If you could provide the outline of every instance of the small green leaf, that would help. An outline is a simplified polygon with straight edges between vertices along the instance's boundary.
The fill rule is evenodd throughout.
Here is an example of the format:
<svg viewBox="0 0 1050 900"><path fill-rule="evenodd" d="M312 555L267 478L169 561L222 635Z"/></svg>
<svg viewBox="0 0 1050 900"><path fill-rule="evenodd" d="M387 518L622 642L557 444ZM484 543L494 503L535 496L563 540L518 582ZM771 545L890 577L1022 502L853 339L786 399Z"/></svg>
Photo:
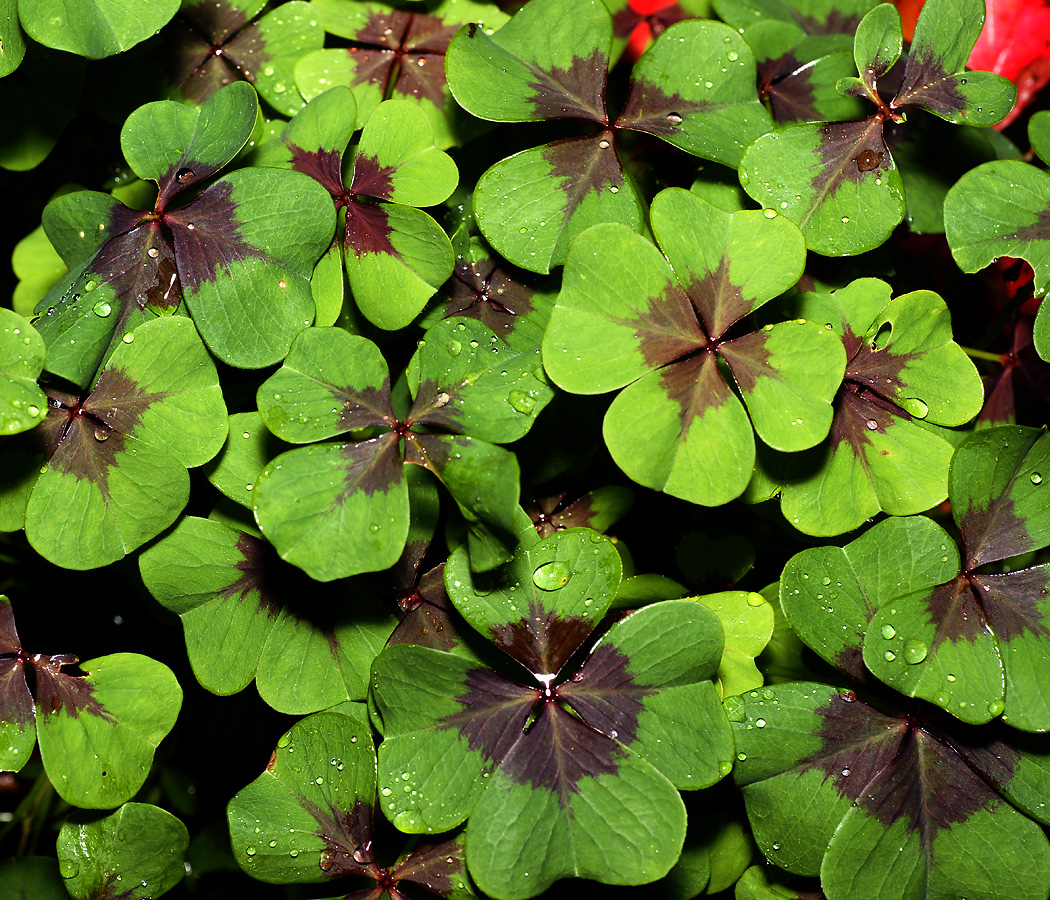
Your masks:
<svg viewBox="0 0 1050 900"><path fill-rule="evenodd" d="M99 818L76 814L62 825L57 842L58 861L69 895L76 900L92 900L99 897L119 896L128 900L146 900L166 893L186 875L183 860L190 841L185 824L171 814L155 806L139 803L126 803L110 815Z"/></svg>
<svg viewBox="0 0 1050 900"><path fill-rule="evenodd" d="M0 401L0 433L12 434L34 428L47 415L47 397L36 384L44 365L46 350L43 339L27 320L11 310L0 308Z"/></svg>
<svg viewBox="0 0 1050 900"><path fill-rule="evenodd" d="M29 36L45 46L97 60L125 51L155 34L175 15L179 7L179 0L129 0L125 2L102 2L80 3L70 8L59 0L23 0L19 4L19 17Z"/></svg>

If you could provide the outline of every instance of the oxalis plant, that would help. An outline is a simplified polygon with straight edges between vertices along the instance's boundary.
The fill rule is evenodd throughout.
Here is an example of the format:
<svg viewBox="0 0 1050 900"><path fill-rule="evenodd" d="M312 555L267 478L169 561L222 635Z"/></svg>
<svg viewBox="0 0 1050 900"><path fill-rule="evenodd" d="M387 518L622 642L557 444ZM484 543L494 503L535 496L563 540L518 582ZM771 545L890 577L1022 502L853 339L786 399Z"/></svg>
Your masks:
<svg viewBox="0 0 1050 900"><path fill-rule="evenodd" d="M118 8L10 0L0 21L0 88L14 113L0 151L17 236L0 331L0 898L414 898L647 897L1045 900L1050 894L1050 435L1050 318L1040 302L1050 280L1050 113L1030 110L999 131L1017 96L1009 80L965 65L985 19L981 0L927 0L908 43L896 8L866 0L683 0L655 10L641 0L213 2L138 0Z"/></svg>

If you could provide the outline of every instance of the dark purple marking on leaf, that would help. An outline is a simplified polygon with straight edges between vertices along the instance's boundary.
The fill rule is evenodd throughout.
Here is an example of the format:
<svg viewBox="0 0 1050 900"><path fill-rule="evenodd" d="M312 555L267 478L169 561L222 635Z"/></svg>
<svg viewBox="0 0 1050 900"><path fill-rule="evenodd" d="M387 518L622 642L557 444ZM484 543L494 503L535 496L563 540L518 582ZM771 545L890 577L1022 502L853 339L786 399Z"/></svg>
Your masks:
<svg viewBox="0 0 1050 900"><path fill-rule="evenodd" d="M358 260L365 254L389 254L400 260L401 257L390 240L393 230L389 223L389 217L383 204L363 202L355 200L347 205L343 239L346 252L354 254Z"/></svg>
<svg viewBox="0 0 1050 900"><path fill-rule="evenodd" d="M180 12L164 31L165 39L163 54L167 77L181 99L201 105L219 89L237 80L256 81L255 72L271 58L258 20L249 24L242 11L222 0L208 0Z"/></svg>
<svg viewBox="0 0 1050 900"><path fill-rule="evenodd" d="M968 105L951 73L945 70L939 57L935 55L928 46L917 52L908 53L901 85L891 105L895 109L910 106L916 106L933 113L950 117L967 109Z"/></svg>
<svg viewBox="0 0 1050 900"><path fill-rule="evenodd" d="M970 582L963 574L934 588L927 598L927 624L935 625L936 631L931 647L931 652L946 640L954 644L964 639L973 645L981 637L989 635L990 631L984 609Z"/></svg>
<svg viewBox="0 0 1050 900"><path fill-rule="evenodd" d="M601 49L595 48L587 57L575 57L568 68L553 67L549 72L534 70L537 80L527 83L534 93L526 99L532 104L535 117L546 120L572 118L596 122L602 125L609 125L609 120L605 105L605 90L608 71L608 57Z"/></svg>
<svg viewBox="0 0 1050 900"><path fill-rule="evenodd" d="M316 834L324 841L325 846L320 855L319 866L326 878L333 879L350 876L374 877L378 874L373 847L373 809L371 804L358 799L351 809L344 811L331 807L326 810L300 797L299 803L317 822Z"/></svg>
<svg viewBox="0 0 1050 900"><path fill-rule="evenodd" d="M368 440L343 444L342 456L346 464L343 490L337 502L341 503L360 490L370 497L377 493L387 493L393 488L402 483L404 476L399 436L395 430Z"/></svg>
<svg viewBox="0 0 1050 900"><path fill-rule="evenodd" d="M755 305L754 299L744 296L741 288L732 282L729 274L730 260L723 255L715 269L704 276L684 284L685 291L701 318L708 334L714 340L721 338L732 325L751 312Z"/></svg>
<svg viewBox="0 0 1050 900"><path fill-rule="evenodd" d="M520 741L533 708L542 695L536 687L527 687L487 668L474 668L467 672L464 692L455 698L462 708L446 717L437 726L438 730L456 729L467 741L469 749L480 751L486 760L498 762Z"/></svg>
<svg viewBox="0 0 1050 900"><path fill-rule="evenodd" d="M449 283L449 298L444 311L444 318L460 315L476 319L484 324L504 340L514 331L517 317L529 315L533 310L532 298L536 291L523 284L500 268L495 260L485 257L472 263L461 257L456 260L453 275Z"/></svg>
<svg viewBox="0 0 1050 900"><path fill-rule="evenodd" d="M1004 240L1030 241L1039 240L1046 241L1050 240L1050 207L1038 211L1036 221L1029 225L1023 226L1011 234L1004 236Z"/></svg>
<svg viewBox="0 0 1050 900"><path fill-rule="evenodd" d="M624 753L615 741L581 721L562 708L554 698L548 698L541 703L534 721L526 733L513 746L503 759L499 768L516 784L528 784L537 789L546 789L555 793L562 808L568 808L572 794L579 792L578 784L581 779L618 774L617 758Z"/></svg>
<svg viewBox="0 0 1050 900"><path fill-rule="evenodd" d="M159 221L151 218L132 230L115 236L104 245L91 264L91 272L98 276L100 281L111 286L115 293L114 298L120 307L121 321L136 309L173 310L182 302L182 286L178 276L174 246Z"/></svg>
<svg viewBox="0 0 1050 900"><path fill-rule="evenodd" d="M578 671L567 681L558 686L558 695L590 726L629 747L637 738L638 721L645 708L643 699L656 691L654 687L637 683L629 671L629 658L613 645L599 644Z"/></svg>
<svg viewBox="0 0 1050 900"><path fill-rule="evenodd" d="M168 169L157 178L158 194L155 204L155 210L160 212L168 208L174 198L183 192L199 184L219 171L229 161L223 158L218 163L207 163L202 160L192 158L185 154L181 161Z"/></svg>
<svg viewBox="0 0 1050 900"><path fill-rule="evenodd" d="M307 151L284 138L285 143L291 153L291 168L315 179L332 195L336 202L337 210L347 203L347 192L342 179L342 151L319 149L315 151Z"/></svg>
<svg viewBox="0 0 1050 900"><path fill-rule="evenodd" d="M631 87L624 108L616 122L615 127L638 131L666 138L679 132L684 118L691 114L720 109L722 105L704 100L690 100L676 93L667 94L660 86L636 77L631 83Z"/></svg>
<svg viewBox="0 0 1050 900"><path fill-rule="evenodd" d="M960 529L965 550L965 568L972 570L983 564L997 561L1028 552L1035 548L1022 517L1018 516L1014 510L1014 503L1008 494L1013 485L1011 481L1000 496L988 498L986 507L980 508L970 505L960 517Z"/></svg>
<svg viewBox="0 0 1050 900"><path fill-rule="evenodd" d="M431 101L442 109L449 99L445 80L444 57L451 38L459 28L458 24L448 25L439 18L421 13L392 10L385 13L374 13L365 24L353 37L354 46L347 49L356 71L350 87L366 83L374 84L385 97L393 80L391 94Z"/></svg>
<svg viewBox="0 0 1050 900"><path fill-rule="evenodd" d="M1045 752L1044 741L1039 738L1010 730L998 723L989 726L967 729L958 729L951 735L952 745L975 771L997 790L1004 791L1008 789L1021 759L1021 750L1030 749L1041 755Z"/></svg>
<svg viewBox="0 0 1050 900"><path fill-rule="evenodd" d="M223 43L248 23L248 19L243 10L226 0L202 0L202 2L190 4L183 4L178 16L214 43Z"/></svg>
<svg viewBox="0 0 1050 900"><path fill-rule="evenodd" d="M868 172L877 170L883 165L884 155L871 149L867 149L855 156L853 161L857 168L858 172Z"/></svg>
<svg viewBox="0 0 1050 900"><path fill-rule="evenodd" d="M974 574L969 577L992 630L1000 641L1009 641L1027 634L1032 634L1043 640L1050 638L1050 628L1046 625L1047 615L1038 605L1046 602L1050 580L1050 570L1046 565L1003 574Z"/></svg>
<svg viewBox="0 0 1050 900"><path fill-rule="evenodd" d="M194 293L198 292L202 283L216 281L221 272L228 276L234 263L250 259L271 260L264 251L248 242L240 232L241 223L237 217L237 203L231 198L233 187L227 182L219 181L208 188L196 199L186 206L164 214L164 221L171 231L173 237L178 274L184 288Z"/></svg>
<svg viewBox="0 0 1050 900"><path fill-rule="evenodd" d="M819 752L802 761L800 769L822 771L825 781L831 778L840 795L848 798L888 827L902 820L909 834L918 831L927 853L938 831L967 820L980 809L992 809L1002 801L967 764L961 755L918 717L908 713L897 717L886 716L848 692L834 696L827 705L816 710L822 721L815 735L823 741Z"/></svg>
<svg viewBox="0 0 1050 900"><path fill-rule="evenodd" d="M132 437L143 413L153 404L168 396L167 392L146 392L120 368L106 367L92 393L83 401L53 391L49 398L47 419L38 427L49 466L58 472L91 481L108 502L108 476L111 468L117 465L116 455L125 448L128 437Z"/></svg>
<svg viewBox="0 0 1050 900"><path fill-rule="evenodd" d="M758 87L759 98L769 109L776 124L782 124L819 120L821 116L816 104L815 92L811 77L813 62L800 60L791 51L778 57L763 60L757 64Z"/></svg>
<svg viewBox="0 0 1050 900"><path fill-rule="evenodd" d="M571 215L589 193L615 189L617 191L628 189L623 170L618 157L614 135L607 130L587 137L570 138L545 145L542 149L542 156L551 166L549 177L565 179L558 187L567 195L561 211L567 216Z"/></svg>
<svg viewBox="0 0 1050 900"><path fill-rule="evenodd" d="M461 838L455 838L436 844L426 844L418 846L406 857L389 870L390 877L394 882L405 881L420 885L432 893L444 896L452 895L456 885L465 881L465 851Z"/></svg>
<svg viewBox="0 0 1050 900"><path fill-rule="evenodd" d="M847 34L854 35L862 17L852 14L848 14L838 9L832 9L823 20L815 16L802 16L796 10L791 10L792 15L807 34Z"/></svg>
<svg viewBox="0 0 1050 900"><path fill-rule="evenodd" d="M349 191L352 196L363 196L378 200L391 200L393 192L393 176L396 168L381 166L377 157L360 155L355 158L353 176Z"/></svg>
<svg viewBox="0 0 1050 900"><path fill-rule="evenodd" d="M770 355L767 349L768 332L753 332L719 345L719 350L729 367L740 391L745 396L754 393L759 378L781 378L769 361Z"/></svg>
<svg viewBox="0 0 1050 900"><path fill-rule="evenodd" d="M830 436L833 448L845 442L862 465L866 465L865 448L870 444L872 432L883 433L897 420L911 421L911 415L895 404L898 393L904 386L901 374L907 365L919 356L911 353L892 353L888 344L878 349L846 326L843 336L843 343L848 360L842 384L837 393L833 405L834 413Z"/></svg>
<svg viewBox="0 0 1050 900"><path fill-rule="evenodd" d="M75 719L82 713L100 718L114 725L116 721L94 696L94 688L85 677L75 677L62 674L60 670L62 666L78 662L75 656L64 655L48 657L40 654L31 657L36 682L35 703L46 723L48 715L62 711Z"/></svg>
<svg viewBox="0 0 1050 900"><path fill-rule="evenodd" d="M613 21L614 35L619 38L629 37L636 27L643 22L648 24L653 40L657 37L671 25L690 17L690 13L685 10L678 2L647 14L636 12L629 4L614 14Z"/></svg>
<svg viewBox="0 0 1050 900"><path fill-rule="evenodd" d="M22 732L33 719L33 700L25 676L25 668L26 660L22 658L22 655L0 657L0 722L16 724Z"/></svg>
<svg viewBox="0 0 1050 900"><path fill-rule="evenodd" d="M678 404L682 421L680 441L685 439L694 418L709 409L716 409L734 398L732 393L718 369L716 353L706 352L674 363L661 370L660 379L661 386L670 400Z"/></svg>
<svg viewBox="0 0 1050 900"><path fill-rule="evenodd" d="M821 131L821 143L815 152L820 155L821 167L812 178L811 185L815 197L832 197L844 182L859 183L862 179L878 177L878 170L862 170L856 161L869 153L882 160L889 157L883 134L883 119L880 114L865 119L852 122L828 123Z"/></svg>
<svg viewBox="0 0 1050 900"><path fill-rule="evenodd" d="M13 606L7 598L0 596L0 654L17 654L23 649L18 636L13 613Z"/></svg>
<svg viewBox="0 0 1050 900"><path fill-rule="evenodd" d="M442 427L454 432L462 432L461 422L462 414L457 407L462 393L457 389L462 385L442 386L432 378L423 379L416 391L415 399L405 421L411 425L422 425Z"/></svg>
<svg viewBox="0 0 1050 900"><path fill-rule="evenodd" d="M443 581L444 562L417 578L413 578L398 590L397 605L403 617L387 641L388 646L403 643L425 646L444 651L450 651L459 644L458 632L452 620L453 612ZM410 546L406 546L402 561L410 551Z"/></svg>
<svg viewBox="0 0 1050 900"><path fill-rule="evenodd" d="M659 296L651 299L647 308L628 318L613 317L615 324L633 329L633 334L638 343L638 348L650 368L659 368L708 347L708 340L698 320L688 296L672 275L668 285Z"/></svg>
<svg viewBox="0 0 1050 900"><path fill-rule="evenodd" d="M582 617L561 615L554 611L546 611L538 601L534 599L529 602L529 614L515 621L490 627L490 637L494 643L536 676L550 677L556 675L572 655L583 643L592 632L595 624Z"/></svg>
<svg viewBox="0 0 1050 900"><path fill-rule="evenodd" d="M385 377L378 387L370 385L360 389L332 384L326 384L333 396L341 405L339 416L339 430L348 431L369 426L389 425L397 420L391 404L389 378Z"/></svg>
<svg viewBox="0 0 1050 900"><path fill-rule="evenodd" d="M216 591L218 602L247 602L251 593L256 592L254 600L258 612L273 620L285 615L296 623L305 623L325 635L334 656L340 651L335 631L341 623L361 614L360 606L356 611L347 609L348 588L346 580L321 583L313 581L300 569L282 560L275 549L266 541L241 532L235 545L242 558L230 568L238 573L228 585Z"/></svg>
<svg viewBox="0 0 1050 900"><path fill-rule="evenodd" d="M529 516L540 537L545 538L556 532L572 527L593 527L591 523L595 512L590 494L570 502L567 499L568 493L563 491L552 494L533 498L526 495L522 500L522 507Z"/></svg>

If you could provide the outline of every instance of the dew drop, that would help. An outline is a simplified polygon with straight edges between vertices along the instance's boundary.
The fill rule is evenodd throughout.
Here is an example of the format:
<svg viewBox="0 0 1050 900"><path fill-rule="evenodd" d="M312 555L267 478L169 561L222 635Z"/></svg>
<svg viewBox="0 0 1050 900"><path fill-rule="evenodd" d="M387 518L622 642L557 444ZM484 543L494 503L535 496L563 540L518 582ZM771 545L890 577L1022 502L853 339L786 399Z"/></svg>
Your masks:
<svg viewBox="0 0 1050 900"><path fill-rule="evenodd" d="M513 409L518 412L524 414L531 413L535 407L535 399L531 396L523 391L515 389L508 393L508 402Z"/></svg>
<svg viewBox="0 0 1050 900"><path fill-rule="evenodd" d="M609 189L611 193L615 194L619 192L619 187L615 185L612 185Z"/></svg>
<svg viewBox="0 0 1050 900"><path fill-rule="evenodd" d="M956 676L950 673L947 675L947 679L950 683L954 683L956 680Z"/></svg>
<svg viewBox="0 0 1050 900"><path fill-rule="evenodd" d="M883 637L888 640L893 638L896 633L895 628L890 624L884 624L881 629L881 633Z"/></svg>
<svg viewBox="0 0 1050 900"><path fill-rule="evenodd" d="M277 841L276 839L269 841L268 846L271 848L275 848L277 845Z"/></svg>
<svg viewBox="0 0 1050 900"><path fill-rule="evenodd" d="M750 607L760 607L766 602L762 595L755 593L749 593L747 600Z"/></svg>
<svg viewBox="0 0 1050 900"><path fill-rule="evenodd" d="M776 218L777 214L776 210L769 208L763 209L763 215L768 219L772 219Z"/></svg>
<svg viewBox="0 0 1050 900"><path fill-rule="evenodd" d="M112 306L108 301L100 300L93 305L93 312L98 316L104 318L108 317L112 312Z"/></svg>
<svg viewBox="0 0 1050 900"><path fill-rule="evenodd" d="M1000 700L996 700L989 703L987 708L988 714L994 717L1001 715L1004 709L1004 703Z"/></svg>
<svg viewBox="0 0 1050 900"><path fill-rule="evenodd" d="M842 216L841 219L842 224L848 224L850 220L848 216Z"/></svg>
<svg viewBox="0 0 1050 900"><path fill-rule="evenodd" d="M896 654L891 651L887 651L883 654L885 659L890 662L894 661L896 658Z"/></svg>
<svg viewBox="0 0 1050 900"><path fill-rule="evenodd" d="M280 82L274 83L273 90L277 93L284 93L287 89L286 85Z"/></svg>
<svg viewBox="0 0 1050 900"><path fill-rule="evenodd" d="M84 287L84 292L91 292L97 289L99 282L93 279L87 282Z"/></svg>
<svg viewBox="0 0 1050 900"><path fill-rule="evenodd" d="M738 753L737 755L737 759L742 762L742 761L746 761L747 757L748 756L744 753Z"/></svg>
<svg viewBox="0 0 1050 900"><path fill-rule="evenodd" d="M176 174L176 179L179 184L186 184L194 178L195 173L190 168L180 168Z"/></svg>
<svg viewBox="0 0 1050 900"><path fill-rule="evenodd" d="M447 348L449 354L454 357L459 356L462 351L462 344L457 340L454 339L449 341Z"/></svg>
<svg viewBox="0 0 1050 900"><path fill-rule="evenodd" d="M848 767L841 769L841 773L843 777L849 777L851 773L851 771Z"/></svg>
<svg viewBox="0 0 1050 900"><path fill-rule="evenodd" d="M600 149L608 149L610 146L610 142L604 139L599 141L598 145Z"/></svg>
<svg viewBox="0 0 1050 900"><path fill-rule="evenodd" d="M156 248L149 248L147 251L147 255L151 258L156 259L159 255L159 250Z"/></svg>
<svg viewBox="0 0 1050 900"><path fill-rule="evenodd" d="M1031 483L1037 485L1041 484L1042 480L1041 474L1037 472L1033 472L1030 478Z"/></svg>
<svg viewBox="0 0 1050 900"><path fill-rule="evenodd" d="M388 797L392 794L392 790L388 787L384 787L380 792L384 797Z"/></svg>
<svg viewBox="0 0 1050 900"><path fill-rule="evenodd" d="M878 429L878 425L877 421L873 419L868 419L865 423L866 428L873 431Z"/></svg>
<svg viewBox="0 0 1050 900"><path fill-rule="evenodd" d="M755 722L756 727L760 728L764 728L766 726L766 722L764 718L758 718Z"/></svg>
<svg viewBox="0 0 1050 900"><path fill-rule="evenodd" d="M131 344L134 340L134 335L132 332L128 332L123 335L122 339L125 344Z"/></svg>
<svg viewBox="0 0 1050 900"><path fill-rule="evenodd" d="M736 51L729 50L726 55L727 59L732 62L736 61L739 57L739 55Z"/></svg>
<svg viewBox="0 0 1050 900"><path fill-rule="evenodd" d="M248 846L245 851L249 857L254 856L257 852L255 846Z"/></svg>
<svg viewBox="0 0 1050 900"><path fill-rule="evenodd" d="M915 418L925 419L929 411L927 404L921 400L916 398L903 398L900 403L903 409Z"/></svg>
<svg viewBox="0 0 1050 900"><path fill-rule="evenodd" d="M528 231L526 227L522 227L518 229L520 234L524 234Z"/></svg>
<svg viewBox="0 0 1050 900"><path fill-rule="evenodd" d="M533 572L532 578L535 585L545 591L555 591L565 586L569 581L572 575L572 569L569 563L561 560L556 560L540 566Z"/></svg>
<svg viewBox="0 0 1050 900"><path fill-rule="evenodd" d="M94 429L94 437L96 441L100 442L104 442L108 440L110 436L109 432L104 429Z"/></svg>
<svg viewBox="0 0 1050 900"><path fill-rule="evenodd" d="M680 126L683 120L682 116L677 113L673 112L667 115L666 120L668 124L673 127Z"/></svg>
<svg viewBox="0 0 1050 900"><path fill-rule="evenodd" d="M912 665L918 664L922 662L927 658L928 652L928 647L921 641L913 640L906 643L904 649L905 660L907 664Z"/></svg>

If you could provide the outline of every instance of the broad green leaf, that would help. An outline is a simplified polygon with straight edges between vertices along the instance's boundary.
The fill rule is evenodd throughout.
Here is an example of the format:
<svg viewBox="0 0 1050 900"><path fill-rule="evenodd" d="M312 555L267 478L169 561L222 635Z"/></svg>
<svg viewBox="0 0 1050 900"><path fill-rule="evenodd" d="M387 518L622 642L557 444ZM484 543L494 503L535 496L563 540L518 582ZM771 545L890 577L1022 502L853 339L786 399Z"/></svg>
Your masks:
<svg viewBox="0 0 1050 900"><path fill-rule="evenodd" d="M882 3L870 11L858 25L854 46L854 58L859 76L858 92L877 105L881 103L877 90L877 81L887 74L900 57L903 45L903 40L900 14L893 5Z"/></svg>
<svg viewBox="0 0 1050 900"><path fill-rule="evenodd" d="M16 244L11 257L11 265L15 275L19 279L12 298L12 309L20 315L27 317L31 316L36 305L48 292L58 279L65 275L68 269L49 240L41 225Z"/></svg>
<svg viewBox="0 0 1050 900"><path fill-rule="evenodd" d="M1040 898L1050 871L1050 848L1039 826L989 787L989 769L994 768L1009 782L1020 756L994 732L961 731L931 719L924 710L898 715L873 706L853 692L800 681L746 694L733 718L738 752L734 778L743 791L757 845L771 861L793 873L819 876L828 900L874 895L893 898L997 895L1005 879L1011 896Z"/></svg>
<svg viewBox="0 0 1050 900"><path fill-rule="evenodd" d="M720 696L734 696L762 686L764 681L754 661L767 645L773 632L774 618L773 608L760 594L741 591L728 591L697 597L697 602L712 610L719 619L725 638L725 644L718 667L716 686Z"/></svg>
<svg viewBox="0 0 1050 900"><path fill-rule="evenodd" d="M358 442L320 444L292 450L278 456L262 471L253 491L256 521L284 559L303 569L315 580L329 581L366 571L377 571L391 566L400 555L407 533L409 518L407 486L403 478L400 444L390 431L382 436Z"/></svg>
<svg viewBox="0 0 1050 900"><path fill-rule="evenodd" d="M543 371L538 345L524 353L509 346L480 321L459 316L442 320L428 330L407 371L408 384L415 400L412 418L421 423L439 426L495 443L509 443L523 437L554 394Z"/></svg>
<svg viewBox="0 0 1050 900"><path fill-rule="evenodd" d="M627 177L620 162L612 130L585 137L573 138L522 151L494 165L479 180L472 199L478 223L487 241L508 260L530 271L545 273L564 262L572 241L587 228L600 222L622 222L637 233L644 229L644 213L638 192Z"/></svg>
<svg viewBox="0 0 1050 900"><path fill-rule="evenodd" d="M29 760L36 743L35 714L32 695L25 676L26 661L19 656L24 650L18 636L11 603L6 596L0 594L0 769L18 772Z"/></svg>
<svg viewBox="0 0 1050 900"><path fill-rule="evenodd" d="M760 137L747 149L741 161L741 182L750 196L769 211L783 214L801 227L809 249L825 255L851 255L869 250L884 242L903 217L905 207L902 180L883 138L883 120L876 117L853 122L796 124Z"/></svg>
<svg viewBox="0 0 1050 900"><path fill-rule="evenodd" d="M530 671L529 686L431 649L404 645L386 649L373 668L375 714L385 738L379 754L379 792L393 804L389 815L398 827L413 833L451 826L469 814L466 857L478 886L499 896L531 897L557 878L577 874L612 883L638 883L662 877L677 859L685 829L666 811L677 806L672 786L704 787L728 772L732 745L710 678L717 665L723 639L715 615L692 601L657 603L620 620L597 643L581 666L566 665L612 597L620 566L617 552L606 539L583 528L560 532L520 552L511 564L490 574L472 575L465 552L457 551L446 568L446 586L467 619ZM606 846L611 833L633 852L616 856ZM515 864L509 870L497 843L513 847ZM657 817L648 813L658 805L665 811ZM417 791L405 796L404 784Z"/></svg>
<svg viewBox="0 0 1050 900"><path fill-rule="evenodd" d="M0 881L10 893L13 898L29 900L67 900L69 894L66 889L56 860L52 857L32 856L9 857L0 862Z"/></svg>
<svg viewBox="0 0 1050 900"><path fill-rule="evenodd" d="M25 38L18 20L17 9L17 0L4 0L0 6L0 77L5 77L17 69L24 57L26 49Z"/></svg>
<svg viewBox="0 0 1050 900"><path fill-rule="evenodd" d="M257 880L279 883L321 882L350 875L365 876L376 866L371 836L372 809L376 798L376 761L370 730L355 718L333 712L320 712L298 722L280 738L265 771L230 800L227 811L231 841L238 864Z"/></svg>
<svg viewBox="0 0 1050 900"><path fill-rule="evenodd" d="M36 384L44 365L46 350L43 339L27 320L11 310L0 308L0 401L0 408L4 411L0 418L0 431L6 434L18 433L35 427L47 413L47 397Z"/></svg>
<svg viewBox="0 0 1050 900"><path fill-rule="evenodd" d="M929 6L924 6L916 25L901 83L891 108L916 106L951 122L980 126L996 124L1010 112L1017 95L1015 86L1004 77L993 73L965 71L965 63L984 25L984 0L932 0Z"/></svg>
<svg viewBox="0 0 1050 900"><path fill-rule="evenodd" d="M805 550L790 559L780 579L780 601L788 622L808 646L829 663L862 682L866 676L865 663L891 650L890 641L898 636L894 627L885 629L868 625L881 607L895 608L894 598L928 589L952 577L958 568L958 553L942 528L924 517L892 517L870 528L863 535L841 548L832 546ZM893 649L899 650L904 641L896 640ZM865 631L874 636L864 643ZM865 659L860 658L863 641Z"/></svg>
<svg viewBox="0 0 1050 900"><path fill-rule="evenodd" d="M594 393L629 384L607 411L603 433L615 461L637 482L704 505L719 505L740 494L750 478L755 454L752 424L719 367L724 364L741 392L759 436L792 451L812 446L824 437L831 422L830 398L840 382L845 359L830 348L834 337L814 322L785 323L726 341L723 336L735 323L787 288L800 273L805 253L799 232L788 220L751 211L727 214L687 191L671 189L658 195L652 209L653 228L666 260L646 241L617 226L596 226L574 244L544 342L545 368L556 383L575 392Z"/></svg>
<svg viewBox="0 0 1050 900"><path fill-rule="evenodd" d="M44 766L57 793L70 804L88 808L111 808L127 801L138 791L147 777L155 750L174 725L182 700L182 691L171 671L162 664L139 654L119 653L79 663L86 676L70 677L59 672L60 664L37 668L37 681L34 693L39 747Z"/></svg>
<svg viewBox="0 0 1050 900"><path fill-rule="evenodd" d="M162 189L157 203L164 203L178 193L198 185L221 169L240 151L251 135L258 111L258 99L251 85L245 82L236 82L208 99L200 109L168 101L154 102L138 108L128 117L121 131L121 149L131 168L140 178L157 182Z"/></svg>
<svg viewBox="0 0 1050 900"><path fill-rule="evenodd" d="M241 691L255 678L263 700L282 713L304 714L366 696L368 667L395 625L393 617L378 608L369 591L345 582L320 586L281 560L267 543L215 521L187 517L169 534L139 557L143 582L162 605L181 616L189 659L199 684L215 694L226 695Z"/></svg>
<svg viewBox="0 0 1050 900"><path fill-rule="evenodd" d="M29 36L45 46L97 60L122 52L152 36L174 16L180 6L178 0L129 0L125 2L81 2L68 6L60 0L20 0L18 8L19 19Z"/></svg>
<svg viewBox="0 0 1050 900"><path fill-rule="evenodd" d="M403 100L390 100L383 103L368 117L356 150L354 182L359 192L376 198L416 207L434 206L446 200L455 189L458 179L458 171L451 157L433 144L433 129L426 115L417 107ZM368 165L377 171L369 173L372 180L366 181L359 170Z"/></svg>
<svg viewBox="0 0 1050 900"><path fill-rule="evenodd" d="M257 411L230 415L227 441L223 448L205 469L209 481L223 494L248 509L252 509L254 484L267 462L290 447L270 433Z"/></svg>
<svg viewBox="0 0 1050 900"><path fill-rule="evenodd" d="M188 467L200 466L216 455L226 438L227 416L215 368L190 321L180 316L155 320L126 335L89 395L81 398L50 389L47 418L39 429L44 468L34 486L26 513L27 537L38 553L68 568L93 568L119 559L168 527L188 499Z"/></svg>
<svg viewBox="0 0 1050 900"><path fill-rule="evenodd" d="M964 272L974 272L984 268L1002 256L1020 257L1028 261L1035 271L1035 287L1037 294L1042 295L1050 282L1050 232L1045 224L1050 214L1050 174L1025 163L1011 160L988 162L967 173L948 191L944 207L945 231L955 261ZM1041 306L1035 325L1035 347L1043 359L1050 359L1050 318Z"/></svg>
<svg viewBox="0 0 1050 900"><path fill-rule="evenodd" d="M394 417L389 398L389 375L387 365L379 349L368 339L333 328L309 328L299 335L280 369L258 388L257 401L261 417L271 432L283 440L295 443L307 443L368 426L393 425Z"/></svg>
<svg viewBox="0 0 1050 900"><path fill-rule="evenodd" d="M800 27L783 21L766 20L746 28L743 36L755 56L758 78L759 97L770 112L778 125L817 120L832 121L859 118L865 111L862 102L854 98L842 96L837 89L838 81L855 71L849 38L845 35L806 35Z"/></svg>
<svg viewBox="0 0 1050 900"><path fill-rule="evenodd" d="M508 122L537 121L560 118L580 118L607 122L604 106L604 87L612 36L612 20L605 6L598 0L540 0L524 7L492 36L474 23L457 33L449 45L446 57L446 73L450 90L461 106L479 118ZM550 23L556 20L560 25L556 33L550 30Z"/></svg>
<svg viewBox="0 0 1050 900"><path fill-rule="evenodd" d="M947 497L947 471L954 447L935 426L953 426L965 423L979 412L984 398L980 378L972 362L952 339L948 308L937 294L920 290L891 299L889 285L875 279L859 279L831 295L802 294L791 303L791 313L825 325L840 336L848 359L843 384L836 397L834 419L827 441L805 454L791 455L760 452L759 465L780 493L784 516L804 533L830 535L852 530L880 510L893 515L910 515L933 507Z"/></svg>
<svg viewBox="0 0 1050 900"><path fill-rule="evenodd" d="M183 860L189 843L189 835L185 825L173 815L155 806L141 803L126 803L110 815L99 818L78 814L63 824L57 840L58 861L70 896L77 900L115 896L132 900L147 900L165 893L177 884L186 873Z"/></svg>
<svg viewBox="0 0 1050 900"><path fill-rule="evenodd" d="M634 68L630 92L616 126L656 135L691 154L735 167L747 146L761 135L772 130L773 123L755 92L755 59L748 45L738 32L726 25L714 21L690 20L669 27L640 59Z"/></svg>

